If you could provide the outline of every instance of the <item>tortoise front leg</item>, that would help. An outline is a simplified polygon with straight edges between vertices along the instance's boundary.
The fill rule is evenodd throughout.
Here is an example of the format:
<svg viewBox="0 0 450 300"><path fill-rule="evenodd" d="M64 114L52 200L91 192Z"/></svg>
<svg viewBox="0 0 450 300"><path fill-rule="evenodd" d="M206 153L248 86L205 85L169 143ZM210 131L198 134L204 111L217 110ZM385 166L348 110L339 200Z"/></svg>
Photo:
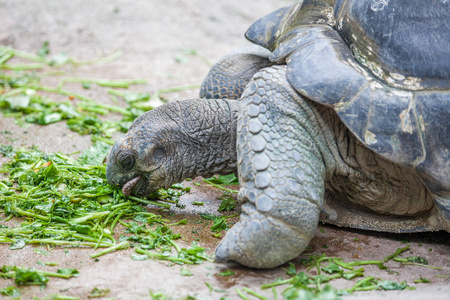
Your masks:
<svg viewBox="0 0 450 300"><path fill-rule="evenodd" d="M274 66L263 70L256 74L244 92L240 105L238 116L237 151L239 180L242 187L237 198L243 203L240 221L231 228L216 249L215 255L216 261L236 261L246 266L260 268L270 268L283 264L302 253L315 233L323 204L326 170L325 163L318 143L324 143L318 122L313 108L291 88L285 77L285 66Z"/></svg>

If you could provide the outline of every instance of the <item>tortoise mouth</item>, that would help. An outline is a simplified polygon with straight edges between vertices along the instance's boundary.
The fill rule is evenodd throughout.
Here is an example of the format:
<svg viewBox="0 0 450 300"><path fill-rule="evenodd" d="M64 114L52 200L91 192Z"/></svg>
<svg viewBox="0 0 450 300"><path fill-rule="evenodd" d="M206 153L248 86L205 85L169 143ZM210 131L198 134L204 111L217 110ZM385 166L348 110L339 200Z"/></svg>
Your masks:
<svg viewBox="0 0 450 300"><path fill-rule="evenodd" d="M125 184L122 188L122 192L126 197L130 196L132 190L136 185L140 179L141 177L141 175L138 176L130 180L126 183Z"/></svg>

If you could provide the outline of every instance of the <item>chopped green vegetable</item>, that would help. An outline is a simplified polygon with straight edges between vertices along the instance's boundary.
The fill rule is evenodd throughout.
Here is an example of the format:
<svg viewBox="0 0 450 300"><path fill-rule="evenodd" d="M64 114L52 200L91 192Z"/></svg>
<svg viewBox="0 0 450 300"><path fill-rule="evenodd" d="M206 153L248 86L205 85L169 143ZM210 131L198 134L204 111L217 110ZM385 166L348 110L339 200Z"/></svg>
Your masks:
<svg viewBox="0 0 450 300"><path fill-rule="evenodd" d="M238 191L236 190L231 189L223 187L223 181L217 178L217 177L213 177L208 179L203 179L204 182L209 184L215 187L220 189L229 194L236 193L237 195ZM216 183L216 182L220 182L221 183Z"/></svg>
<svg viewBox="0 0 450 300"><path fill-rule="evenodd" d="M110 289L101 289L96 287L91 291L90 292L88 296L90 298L100 298L105 297L110 293Z"/></svg>
<svg viewBox="0 0 450 300"><path fill-rule="evenodd" d="M224 271L219 273L217 273L221 276L227 277L228 276L232 276L236 274L235 272L229 269L228 269Z"/></svg>
<svg viewBox="0 0 450 300"><path fill-rule="evenodd" d="M321 268L321 270L326 272L330 274L334 273L338 273L342 272L338 265L332 262L330 262L328 266L324 267Z"/></svg>
<svg viewBox="0 0 450 300"><path fill-rule="evenodd" d="M219 212L225 211L229 211L233 210L237 207L236 200L231 196L239 191L231 189L224 187L230 185L237 185L239 184L238 180L234 174L227 175L217 175L207 179L202 180L207 183L224 191L224 194L217 199L222 200L220 205L218 209Z"/></svg>
<svg viewBox="0 0 450 300"><path fill-rule="evenodd" d="M212 259L205 253L205 249L197 245L196 242L193 242L191 248L179 248L177 245L176 247L178 254L177 256L171 256L171 253L167 251L160 253L152 252L145 250L141 247L135 248L135 251L140 254L147 254L148 258L162 260L167 260L179 264L199 264L206 260L212 262ZM174 242L169 240L170 243L174 244Z"/></svg>
<svg viewBox="0 0 450 300"><path fill-rule="evenodd" d="M428 265L428 260L424 259L425 258L415 256L411 256L406 258L408 262L418 263L421 264Z"/></svg>
<svg viewBox="0 0 450 300"><path fill-rule="evenodd" d="M178 251L177 261L181 263L199 263L210 258L206 256L203 248L195 245L188 249L180 248L173 240L180 238L179 234L174 234L168 226L172 226L186 224L186 219L173 223L159 215L147 212L145 208L135 204L131 200L168 207L169 204L133 197L126 198L120 190L107 184L104 165L90 165L89 162L98 163L109 148L99 142L82 154L78 160L60 153L45 154L34 148L27 150L21 149L15 150L13 158L2 166L0 172L9 174L9 178L0 184L0 207L8 218L25 216L27 220L21 223L19 227L10 228L6 226L0 227L0 242L11 243L11 249L19 249L28 244L37 244L100 247L106 249L91 255L94 258L110 252L128 247L130 243L137 244L146 251L153 249L167 252L173 247ZM169 201L174 202L179 201L179 196L189 191L189 189L177 184L172 190L161 189L157 192ZM119 223L126 227L130 235L121 237L118 244L112 235L114 227ZM135 220L127 223L121 220L131 218ZM154 224L158 224L157 228L146 228Z"/></svg>
<svg viewBox="0 0 450 300"><path fill-rule="evenodd" d="M213 183L221 185L239 185L239 182L237 177L233 174L228 174L230 175L217 175L207 179L204 179L205 182L209 183Z"/></svg>
<svg viewBox="0 0 450 300"><path fill-rule="evenodd" d="M409 243L408 245L402 248L398 248L394 253L384 258L384 262L386 262L393 258L410 249L411 245Z"/></svg>
<svg viewBox="0 0 450 300"><path fill-rule="evenodd" d="M14 250L18 249L22 249L26 244L25 240L21 239L17 239L15 240L14 240L12 245L11 245L9 249Z"/></svg>
<svg viewBox="0 0 450 300"><path fill-rule="evenodd" d="M399 283L392 281L384 280L370 276L365 278L364 268L354 269L355 266L368 265L374 265L383 266L383 261L360 261L344 262L342 258L310 255L308 259L301 259L302 265L310 266L307 271L315 267L315 275L309 275L303 271L298 272L294 264L290 263L286 271L290 278L286 279L279 279L275 282L263 284L260 289L272 288L282 285L288 285L283 292L284 299L339 299L338 295L347 295L357 291L380 290L393 290L412 289L404 282ZM363 277L354 284L352 288L341 290L336 290L327 284L334 279L343 278L347 280L352 280L358 277ZM400 249L395 252L394 255L389 255L390 259L406 250ZM345 272L342 268L349 270ZM322 275L322 271L326 273ZM322 264L327 263L327 265Z"/></svg>
<svg viewBox="0 0 450 300"><path fill-rule="evenodd" d="M1 146L0 147L0 154L1 154L6 157L8 158L12 158L14 155L14 151L12 146L7 146L3 145Z"/></svg>
<svg viewBox="0 0 450 300"><path fill-rule="evenodd" d="M424 278L421 276L419 277L421 278L413 281L415 283L430 283L432 282L428 279Z"/></svg>
<svg viewBox="0 0 450 300"><path fill-rule="evenodd" d="M88 165L101 165L105 159L111 147L107 144L103 142L99 141L97 141L89 148L82 153L79 158L83 162Z"/></svg>
<svg viewBox="0 0 450 300"><path fill-rule="evenodd" d="M213 225L211 227L211 231L214 232L219 232L224 230L228 230L230 228L229 225L226 221L227 219L235 217L239 215L240 214L235 214L227 216L216 216L211 214L203 213L199 213L200 216L204 219L213 221Z"/></svg>
<svg viewBox="0 0 450 300"><path fill-rule="evenodd" d="M39 78L40 73L27 71L27 69L39 69L47 65L55 67L59 67L68 63L79 65L92 62L79 62L69 57L64 53L60 53L48 60L46 56L50 52L48 43L44 43L43 47L39 51L40 56L0 46L0 69L25 70L22 72L0 73L0 89L2 93L0 97L0 109L6 117L15 117L18 124L31 123L45 125L66 120L69 128L81 134L93 134L105 137L110 137L112 133L119 131L126 132L134 119L141 114L152 107L137 106L130 102L130 106L126 108L113 105L97 103L89 98L62 88L65 82L82 82L84 87L88 88L89 83L94 83L103 87L115 87L126 88L133 84L143 84L146 80L113 80L78 78L63 78L57 88L42 85ZM5 62L14 56L21 57L39 63L24 65L6 65ZM116 122L100 120L99 115L112 112L117 112L123 115L122 121ZM60 102L45 97L39 93L44 92L50 95L54 94L66 96L71 100L77 99L81 101L70 101ZM112 55L111 59L117 59L117 54ZM100 58L99 62L105 61Z"/></svg>
<svg viewBox="0 0 450 300"><path fill-rule="evenodd" d="M49 42L47 41L46 40L38 51L38 56L42 57L46 57L49 53L50 55Z"/></svg>
<svg viewBox="0 0 450 300"><path fill-rule="evenodd" d="M147 197L150 199L159 199L163 200L167 202L176 204L177 208L178 207L184 208L184 205L179 204L180 197L185 194L189 192L191 188L189 187L184 187L182 183L178 183L180 184L175 184L171 187L173 188L165 189L161 188L156 191L152 193Z"/></svg>
<svg viewBox="0 0 450 300"><path fill-rule="evenodd" d="M210 293L213 291L213 287L210 283L206 282L205 283L205 284L208 288Z"/></svg>
<svg viewBox="0 0 450 300"><path fill-rule="evenodd" d="M105 254L112 252L116 250L123 249L125 249L129 247L129 243L125 241L126 242L123 242L108 248L101 251L95 254L93 254L92 253L91 258L96 258Z"/></svg>
<svg viewBox="0 0 450 300"><path fill-rule="evenodd" d="M264 300L268 300L268 298L264 296L263 296L256 292L248 288L244 287L243 290L249 294L259 299ZM242 297L242 293L237 292L239 293L238 294ZM238 288L237 291L239 291Z"/></svg>
<svg viewBox="0 0 450 300"><path fill-rule="evenodd" d="M386 280L377 283L377 286L384 290L401 290L405 289L408 285L404 282L399 283L391 281Z"/></svg>
<svg viewBox="0 0 450 300"><path fill-rule="evenodd" d="M71 268L68 268L64 269L58 269L57 272L59 274L63 274L67 275L71 277L78 277L79 273L79 271L75 269Z"/></svg>
<svg viewBox="0 0 450 300"><path fill-rule="evenodd" d="M21 294L21 290L14 286L8 286L8 287L0 289L0 294L3 294L4 296L8 296L12 298L20 298Z"/></svg>
<svg viewBox="0 0 450 300"><path fill-rule="evenodd" d="M18 285L46 285L49 279L44 275L39 273L33 268L25 269L19 268L15 268L16 273L15 276L15 283Z"/></svg>
<svg viewBox="0 0 450 300"><path fill-rule="evenodd" d="M185 276L193 276L192 271L188 268L181 268L180 273L180 275Z"/></svg>
<svg viewBox="0 0 450 300"><path fill-rule="evenodd" d="M228 193L225 192L222 196L217 199L222 200L218 209L219 212L226 211L230 211L234 210L237 206L236 200Z"/></svg>

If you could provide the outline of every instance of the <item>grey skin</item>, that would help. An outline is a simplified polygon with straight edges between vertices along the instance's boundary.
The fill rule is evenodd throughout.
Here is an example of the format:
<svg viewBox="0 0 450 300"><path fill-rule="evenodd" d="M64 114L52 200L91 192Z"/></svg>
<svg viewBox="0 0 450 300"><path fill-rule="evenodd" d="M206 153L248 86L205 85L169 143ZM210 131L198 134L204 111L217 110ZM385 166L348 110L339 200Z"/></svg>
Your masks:
<svg viewBox="0 0 450 300"><path fill-rule="evenodd" d="M269 49L245 50L227 56L213 67L202 85L200 99L171 102L148 112L138 118L125 136L117 141L108 156L107 177L109 184L121 186L125 194L144 196L160 187L168 187L189 177L237 173L241 186L238 196L242 210L240 221L231 228L215 250L215 261L235 261L250 267L267 268L278 266L296 257L304 250L315 233L319 220L341 226L389 232L411 232L441 230L450 231L449 150L447 146L449 135L448 92L445 71L434 72L436 81L430 76L409 89L405 80L393 83L377 76L355 59L347 41L343 41L338 27L326 23L331 19L327 1L317 10L318 1L284 8L256 22L246 34L249 39ZM406 72L426 72L424 65L409 68ZM335 8L344 11L338 18L346 15L340 0ZM417 149L415 136L420 136L421 146ZM444 129L433 128L440 121ZM356 6L370 3L360 0ZM385 108L381 112L378 102ZM399 73L394 78L402 79ZM346 1L351 8L353 2Z"/></svg>

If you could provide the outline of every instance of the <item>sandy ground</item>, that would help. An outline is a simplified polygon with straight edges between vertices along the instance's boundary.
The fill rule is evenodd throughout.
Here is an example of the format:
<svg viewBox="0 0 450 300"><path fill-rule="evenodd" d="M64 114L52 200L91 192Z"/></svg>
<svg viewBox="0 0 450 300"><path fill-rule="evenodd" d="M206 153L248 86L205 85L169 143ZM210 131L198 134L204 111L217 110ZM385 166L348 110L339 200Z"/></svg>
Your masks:
<svg viewBox="0 0 450 300"><path fill-rule="evenodd" d="M161 88L201 83L209 68L204 58L212 62L236 48L248 45L243 35L248 26L261 16L294 1L276 1L264 0L244 3L238 0L220 1L182 0L88 1L16 1L0 1L0 44L35 53L48 40L53 54L62 51L84 60L107 54L119 49L123 51L122 57L113 63L65 69L66 75L108 79L131 78L144 78L149 84L137 86L132 89L152 93ZM194 277L180 276L180 266L147 260L139 262L130 259L131 249L104 256L96 262L89 258L92 249L69 249L55 248L46 256L33 251L39 247L27 246L20 250L10 251L7 245L0 245L0 264L42 268L36 262L59 262L61 267L78 268L81 276L67 280L53 279L45 291L35 287L26 289L25 299L57 293L85 298L94 287L111 289L108 297L119 299L149 299L149 290L162 292L175 298L191 295L203 299L238 298L235 288L249 287L260 292L259 285L272 282L278 277L286 278L285 271L286 265L272 270L253 270L234 265L205 263L191 268ZM449 234L444 232L401 235L366 232L323 225L311 243L310 252L342 257L349 261L358 259L381 259L405 244L401 241L409 241L412 250L407 254L426 258L430 265L442 267L438 270L415 266L402 266L393 262L387 263L395 273L390 274L375 267L366 267L366 274L400 282L405 280L417 290L357 293L343 298L354 299L448 299L450 292L450 279L434 275L450 275L450 256ZM0 134L0 143L21 146L38 145L42 150L50 152L62 151L67 153L85 149L90 145L90 139L72 132L60 124L23 128L15 125L13 120L1 118L0 129L13 132L13 138ZM192 192L181 199L188 209L181 211L174 208L175 218L189 217L188 226L178 227L186 245L196 238L212 253L219 240L211 237L207 224L197 224L199 210L214 211L218 205L219 191L203 185L199 187L194 186ZM101 102L111 101L105 93L96 88L80 92ZM198 89L163 95L171 100L197 97ZM230 277L223 277L216 274L230 267L237 274ZM420 276L431 280L430 284L413 284ZM205 207L199 209L189 204L195 201L205 201ZM337 288L350 286L347 281L338 281L334 284ZM0 288L8 286L11 282L0 278ZM209 282L215 289L211 293L204 283ZM264 295L271 299L271 293L263 290ZM74 91L80 87L68 85ZM194 50L200 55L189 55ZM299 265L300 257L293 261ZM51 79L43 79L51 84Z"/></svg>

